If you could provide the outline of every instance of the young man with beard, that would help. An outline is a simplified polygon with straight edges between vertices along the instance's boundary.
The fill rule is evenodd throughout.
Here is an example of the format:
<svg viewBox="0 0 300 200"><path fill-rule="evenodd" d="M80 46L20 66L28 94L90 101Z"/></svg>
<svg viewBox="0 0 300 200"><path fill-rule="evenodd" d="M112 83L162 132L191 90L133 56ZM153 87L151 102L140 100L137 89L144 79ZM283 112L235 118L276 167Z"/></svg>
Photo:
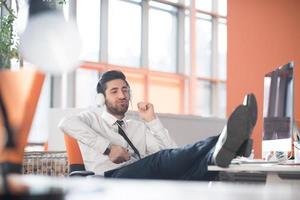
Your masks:
<svg viewBox="0 0 300 200"><path fill-rule="evenodd" d="M105 110L101 114L98 109L90 111L86 111L78 115L66 118L62 120L59 126L62 131L75 138L79 143L82 153L86 169L105 176L105 177L120 178L161 179L194 180L214 180L216 173L207 171L207 166L214 164L223 167L227 167L233 158L237 155L247 156L252 147L251 133L255 125L257 117L257 106L255 96L252 94L246 96L243 104L238 106L230 116L221 134L201 141L178 148L155 114L153 105L151 103L143 102L138 103L138 110L141 120L130 119L126 114L129 105L130 97L130 87L123 72L113 70L103 74L97 85L97 94L102 94L105 101Z"/></svg>

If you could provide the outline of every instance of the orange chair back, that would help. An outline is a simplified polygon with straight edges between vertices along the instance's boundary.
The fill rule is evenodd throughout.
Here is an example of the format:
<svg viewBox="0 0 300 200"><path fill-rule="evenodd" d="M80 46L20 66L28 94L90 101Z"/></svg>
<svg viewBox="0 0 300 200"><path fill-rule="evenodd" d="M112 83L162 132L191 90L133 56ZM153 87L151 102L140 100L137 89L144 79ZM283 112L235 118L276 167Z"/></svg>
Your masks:
<svg viewBox="0 0 300 200"><path fill-rule="evenodd" d="M64 134L64 140L65 142L68 159L69 165L69 170L70 172L77 171L85 170L81 152L77 140L72 137L66 134Z"/></svg>

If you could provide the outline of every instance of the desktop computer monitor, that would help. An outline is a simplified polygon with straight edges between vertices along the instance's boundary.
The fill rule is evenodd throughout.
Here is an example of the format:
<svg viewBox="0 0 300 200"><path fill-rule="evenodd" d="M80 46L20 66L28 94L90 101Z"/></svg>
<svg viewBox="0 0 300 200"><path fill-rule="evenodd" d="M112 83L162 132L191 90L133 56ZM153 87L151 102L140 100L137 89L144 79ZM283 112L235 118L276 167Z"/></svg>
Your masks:
<svg viewBox="0 0 300 200"><path fill-rule="evenodd" d="M292 136L294 117L293 115L294 113L294 66L293 61L279 67L267 73L264 78L264 94L263 117L263 132L262 153L264 159L272 152L278 151L286 153L292 151Z"/></svg>

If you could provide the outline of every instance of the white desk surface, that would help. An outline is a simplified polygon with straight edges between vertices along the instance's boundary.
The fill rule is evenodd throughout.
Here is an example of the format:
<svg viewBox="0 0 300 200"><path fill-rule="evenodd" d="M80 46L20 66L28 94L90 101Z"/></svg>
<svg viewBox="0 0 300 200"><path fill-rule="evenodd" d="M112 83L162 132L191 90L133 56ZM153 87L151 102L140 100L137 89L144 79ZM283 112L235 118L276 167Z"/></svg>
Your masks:
<svg viewBox="0 0 300 200"><path fill-rule="evenodd" d="M129 199L132 200L168 200L181 200L186 199L191 200L195 199L208 200L214 199L231 200L250 200L254 199L275 200L289 199L290 200L299 199L300 193L300 186L296 184L285 184L264 186L260 184L238 184L221 182L179 181L149 180L126 180L114 179L92 178L57 178L30 176L22 176L22 181L26 183L30 186L32 193L36 193L46 191L50 188L61 188L65 195L65 200L95 200L121 200Z"/></svg>
<svg viewBox="0 0 300 200"><path fill-rule="evenodd" d="M300 166L299 164L295 165L288 165L269 163L271 164L230 164L228 168L224 168L213 165L208 166L208 170L211 171L227 171L231 172L244 171L252 171L256 172L260 171L267 172L291 172L300 173Z"/></svg>

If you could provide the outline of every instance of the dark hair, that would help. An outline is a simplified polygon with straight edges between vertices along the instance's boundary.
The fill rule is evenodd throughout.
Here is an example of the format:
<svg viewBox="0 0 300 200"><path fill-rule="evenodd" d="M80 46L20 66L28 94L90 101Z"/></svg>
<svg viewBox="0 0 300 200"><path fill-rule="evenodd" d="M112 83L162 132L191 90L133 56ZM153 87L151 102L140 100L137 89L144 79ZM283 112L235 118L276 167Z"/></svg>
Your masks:
<svg viewBox="0 0 300 200"><path fill-rule="evenodd" d="M114 70L110 70L112 71L108 71L103 74L98 82L96 90L97 90L97 93L101 93L105 95L105 91L107 88L107 87L106 83L112 80L119 79L124 80L126 84L129 88L129 85L127 81L126 80L126 76L120 71Z"/></svg>

